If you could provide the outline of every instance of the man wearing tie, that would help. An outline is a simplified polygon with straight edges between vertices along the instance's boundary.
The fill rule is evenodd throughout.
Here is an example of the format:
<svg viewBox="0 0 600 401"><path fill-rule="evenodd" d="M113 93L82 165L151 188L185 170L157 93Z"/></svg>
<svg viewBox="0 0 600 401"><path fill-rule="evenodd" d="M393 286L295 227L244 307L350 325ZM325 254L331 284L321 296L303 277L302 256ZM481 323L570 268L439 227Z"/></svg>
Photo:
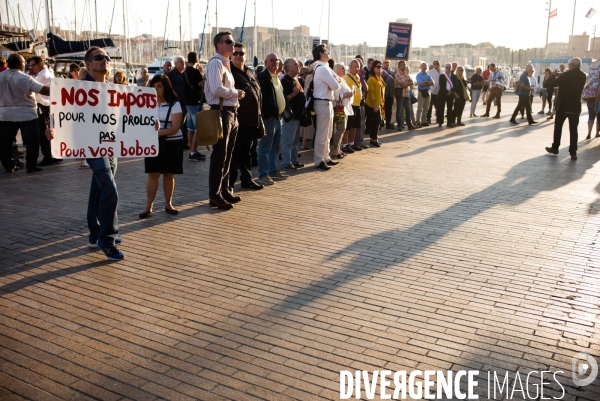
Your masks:
<svg viewBox="0 0 600 401"><path fill-rule="evenodd" d="M437 99L436 115L438 126L442 127L444 120L444 108L447 107L447 118L448 122L453 121L453 118L454 90L451 77L451 64L446 62L444 71L439 74L439 91ZM448 123L447 127L451 128L455 126L454 124Z"/></svg>

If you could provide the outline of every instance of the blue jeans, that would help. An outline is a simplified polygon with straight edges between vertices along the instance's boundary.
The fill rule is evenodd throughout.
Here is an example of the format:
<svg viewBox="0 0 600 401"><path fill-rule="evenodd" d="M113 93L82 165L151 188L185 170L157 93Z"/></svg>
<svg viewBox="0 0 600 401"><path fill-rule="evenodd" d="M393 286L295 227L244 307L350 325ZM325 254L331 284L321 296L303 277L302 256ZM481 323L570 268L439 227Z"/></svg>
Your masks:
<svg viewBox="0 0 600 401"><path fill-rule="evenodd" d="M95 243L98 239L105 246L114 245L114 241L118 234L118 220L117 216L118 194L114 176L117 169L117 158L88 158L86 160L93 172L89 197L87 214L88 226L90 231L89 238L89 243Z"/></svg>
<svg viewBox="0 0 600 401"><path fill-rule="evenodd" d="M196 132L196 114L199 110L199 106L194 106L186 105L187 115L187 120L186 124L187 126L187 130L190 131Z"/></svg>
<svg viewBox="0 0 600 401"><path fill-rule="evenodd" d="M282 166L286 167L292 163L298 163L298 149L300 134L300 120L293 119L293 120L283 123L281 135L282 161Z"/></svg>
<svg viewBox="0 0 600 401"><path fill-rule="evenodd" d="M264 120L266 136L260 140L257 152L258 160L258 173L259 179L262 178L268 174L273 175L278 172L278 163L279 149L281 138L282 120L279 118L272 120Z"/></svg>

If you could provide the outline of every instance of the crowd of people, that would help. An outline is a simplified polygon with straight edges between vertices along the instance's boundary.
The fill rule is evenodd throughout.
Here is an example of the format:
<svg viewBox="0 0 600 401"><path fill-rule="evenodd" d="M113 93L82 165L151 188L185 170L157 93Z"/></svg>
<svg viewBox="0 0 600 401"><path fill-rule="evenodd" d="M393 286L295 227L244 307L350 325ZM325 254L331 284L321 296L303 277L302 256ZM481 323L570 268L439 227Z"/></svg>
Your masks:
<svg viewBox="0 0 600 401"><path fill-rule="evenodd" d="M207 159L198 149L197 113L207 104L211 110L219 110L223 131L222 139L213 145L209 166L208 191L210 206L228 210L242 199L233 192L239 173L241 188L258 190L290 178L289 172L306 167L300 160L300 149L307 149L309 141L313 142L313 164L316 169L328 171L349 155L373 147L380 147L379 134L382 129L411 130L431 126L434 109L437 127L465 126L462 115L467 102L472 101L469 116L476 117L475 108L482 94L486 112L480 117L489 117L491 105L496 104L495 118L500 118L501 102L505 84L503 73L492 64L484 71L478 67L468 86L464 67L454 63L422 63L414 82L405 61L399 60L393 70L389 60L364 59L359 55L347 64L332 61L326 44L314 46L312 59L304 63L293 58L282 60L274 53L265 56L264 68L252 68L246 64L245 44L235 42L230 31L217 33L213 41L215 52L205 67L199 65L197 53L189 53L187 59L177 56L151 79L143 68L136 85L154 87L158 100L156 129L159 140L159 156L145 159L146 185L146 205L139 215L140 220L151 216L161 174L165 201L165 212L174 215L178 213L172 202L176 174L183 174L184 148L189 148L188 161L203 161ZM42 166L60 163L50 152L54 131L48 124L48 85L52 77L39 57L28 59L29 75L24 74L25 59L16 53L8 58L8 71L0 73L0 158L7 173L23 167L12 149L19 129L27 150L26 167L28 173L40 171ZM118 159L105 157L83 159L80 167L90 168L93 173L88 208L89 246L101 249L110 260L121 260L125 256L119 248L117 209L118 197L115 180ZM586 75L580 71L581 59L572 59L567 71L544 81L544 108L547 101L550 107L555 86L559 88L555 102L555 141L546 151L558 154L562 125L567 118L571 129L571 155L576 159L577 134L576 127L581 109L581 95ZM74 64L69 67L69 78L108 83L110 58L102 48L92 47L85 54L85 68ZM510 121L513 125L518 112L526 113L530 124L534 123L531 113L531 95L537 86L531 82L532 68L529 64L521 77L517 91L519 102ZM588 100L589 110L598 110L598 79L588 92L596 91ZM120 71L113 75L112 83L128 85L126 74ZM251 177L254 164L258 167L258 177ZM40 147L44 158L37 162Z"/></svg>

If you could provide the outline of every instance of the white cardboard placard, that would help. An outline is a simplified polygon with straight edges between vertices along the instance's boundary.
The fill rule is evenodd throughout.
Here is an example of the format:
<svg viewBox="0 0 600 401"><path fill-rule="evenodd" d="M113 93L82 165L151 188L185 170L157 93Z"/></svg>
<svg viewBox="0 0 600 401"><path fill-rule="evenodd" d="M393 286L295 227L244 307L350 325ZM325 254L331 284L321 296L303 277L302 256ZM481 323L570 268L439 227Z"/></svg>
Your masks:
<svg viewBox="0 0 600 401"><path fill-rule="evenodd" d="M152 157L158 155L158 136L155 127L157 107L156 91L152 88L56 78L52 80L50 94L50 112L54 122L55 136L52 142L52 155L56 158L138 157Z"/></svg>

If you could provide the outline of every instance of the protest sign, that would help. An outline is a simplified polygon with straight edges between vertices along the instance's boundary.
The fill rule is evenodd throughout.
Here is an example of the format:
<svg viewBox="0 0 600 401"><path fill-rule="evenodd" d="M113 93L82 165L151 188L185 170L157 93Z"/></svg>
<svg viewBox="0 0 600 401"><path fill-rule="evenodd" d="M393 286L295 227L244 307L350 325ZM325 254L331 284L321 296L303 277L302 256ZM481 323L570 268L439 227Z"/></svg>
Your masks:
<svg viewBox="0 0 600 401"><path fill-rule="evenodd" d="M412 24L400 23L389 23L386 52L385 59L408 60L409 54L412 30Z"/></svg>
<svg viewBox="0 0 600 401"><path fill-rule="evenodd" d="M157 104L156 91L152 88L131 86L65 79L53 79L50 85L50 112L54 123L55 135L52 148L52 155L56 158L137 157L152 157L158 155L158 136L155 128Z"/></svg>

